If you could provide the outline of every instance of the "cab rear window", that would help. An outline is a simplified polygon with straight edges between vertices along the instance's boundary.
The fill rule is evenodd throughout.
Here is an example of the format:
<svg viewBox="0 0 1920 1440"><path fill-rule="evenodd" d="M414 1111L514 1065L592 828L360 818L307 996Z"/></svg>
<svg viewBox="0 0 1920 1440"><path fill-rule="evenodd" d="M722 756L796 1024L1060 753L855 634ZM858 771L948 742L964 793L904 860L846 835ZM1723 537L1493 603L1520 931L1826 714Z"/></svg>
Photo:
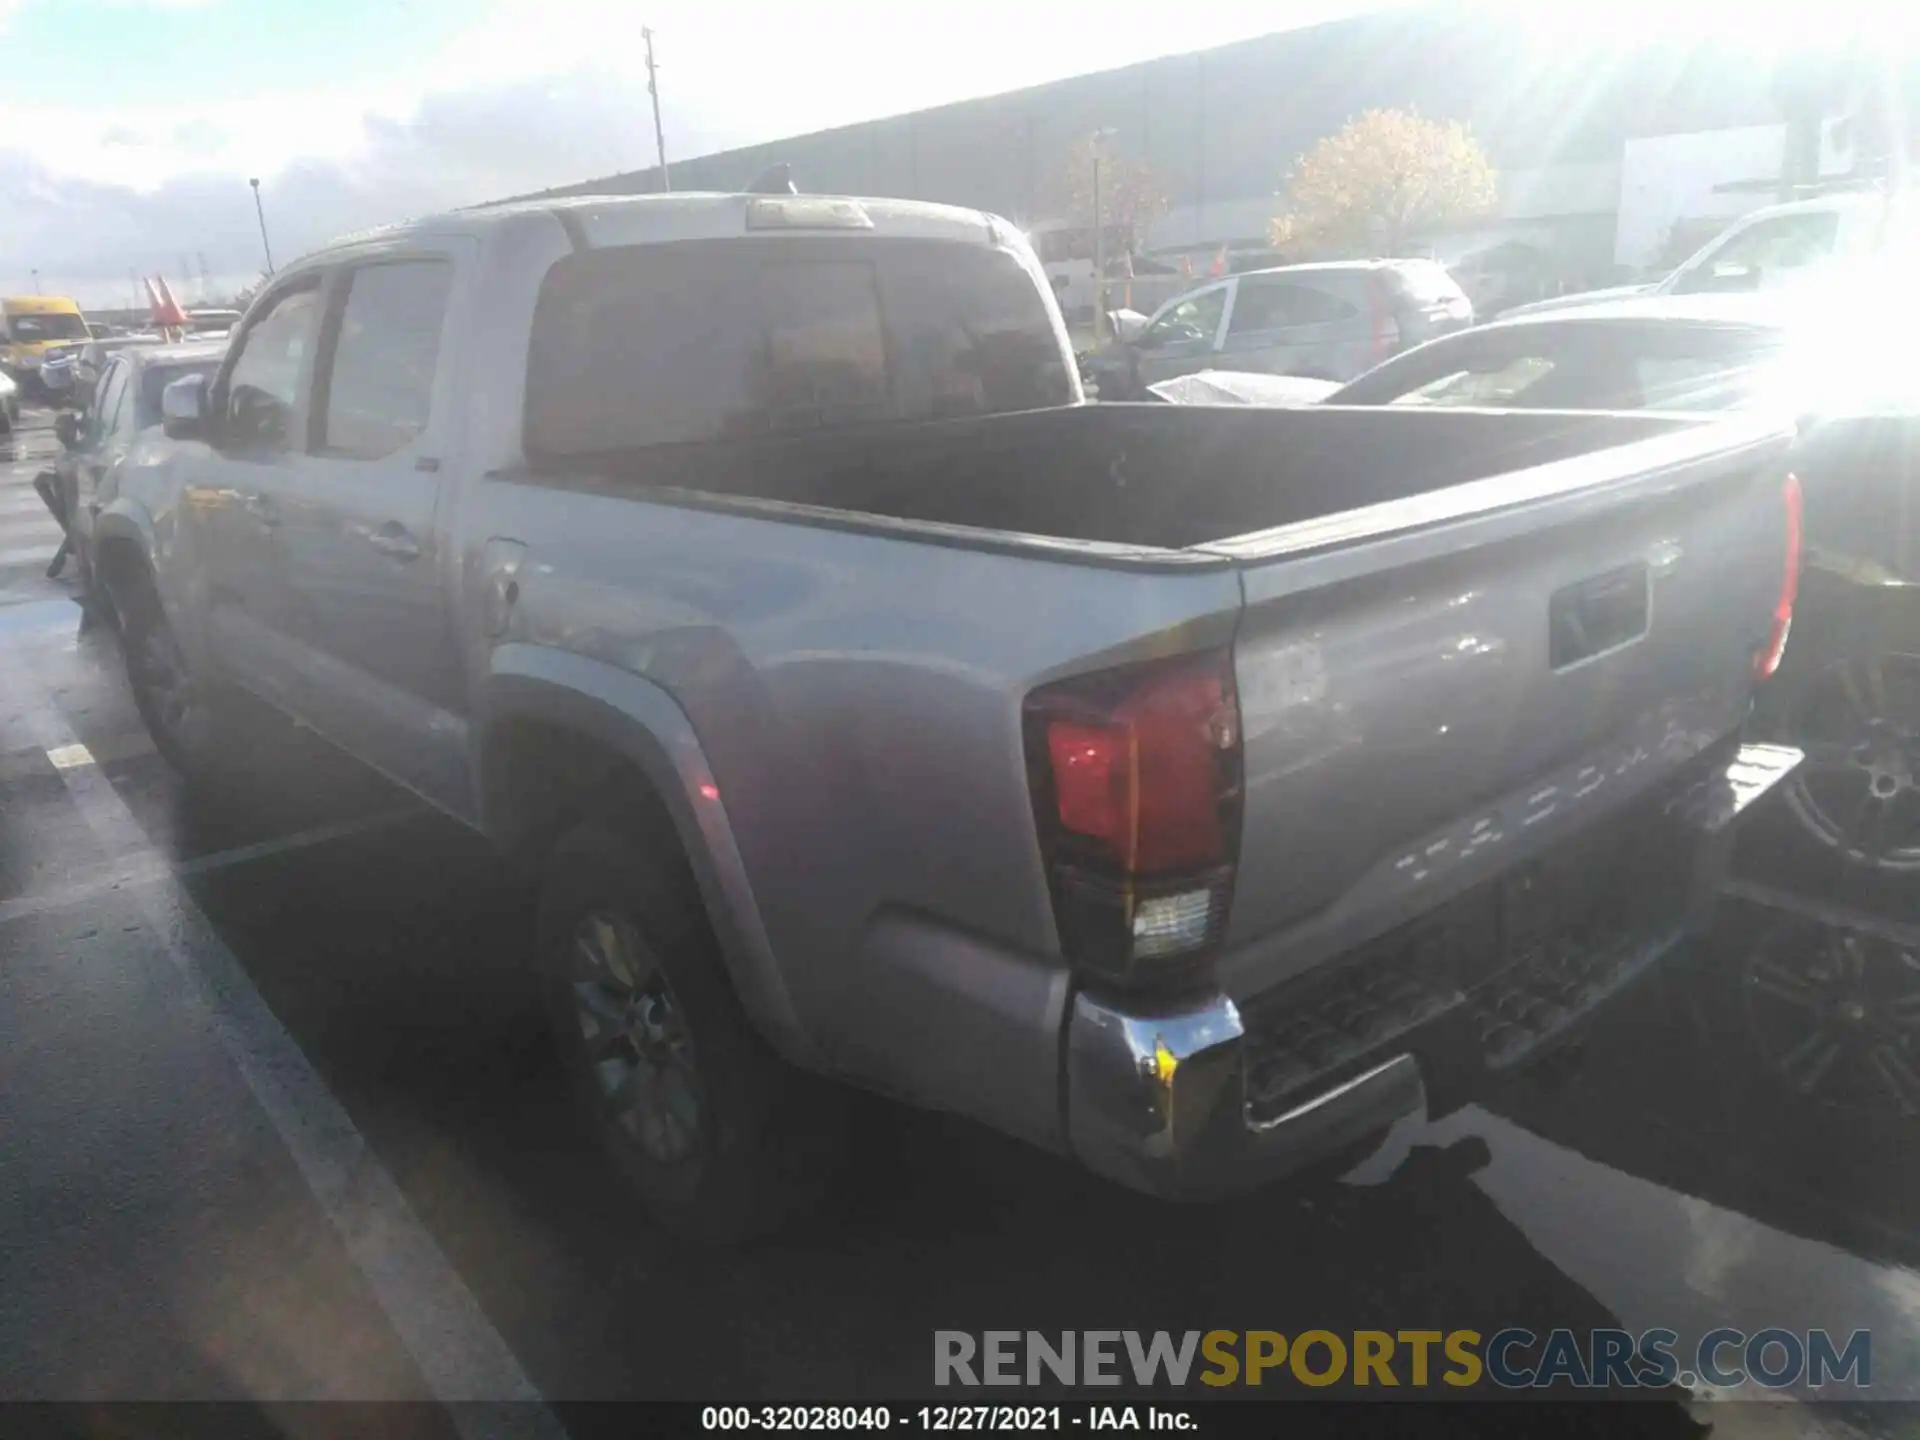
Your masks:
<svg viewBox="0 0 1920 1440"><path fill-rule="evenodd" d="M1071 382L1049 312L1035 283L1013 254L983 246L899 240L781 238L624 247L578 253L555 264L543 283L531 334L525 421L525 451L534 460L592 456L657 446L753 438L1047 407L1070 400Z"/></svg>

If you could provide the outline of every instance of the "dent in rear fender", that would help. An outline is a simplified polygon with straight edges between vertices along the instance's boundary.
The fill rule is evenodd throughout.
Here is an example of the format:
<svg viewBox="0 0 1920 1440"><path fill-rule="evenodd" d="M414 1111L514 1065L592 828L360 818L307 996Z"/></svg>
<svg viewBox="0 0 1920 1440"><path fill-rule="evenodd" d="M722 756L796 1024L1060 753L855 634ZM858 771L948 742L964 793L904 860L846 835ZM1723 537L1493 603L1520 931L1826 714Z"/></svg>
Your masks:
<svg viewBox="0 0 1920 1440"><path fill-rule="evenodd" d="M502 722L515 719L538 720L578 731L628 757L641 768L665 802L698 881L738 996L765 1036L790 1059L804 1063L815 1060L815 1047L796 1014L776 961L713 772L689 719L671 694L653 682L593 659L539 645L508 643L493 650L480 704L481 736L478 757L482 828L497 836L502 818L489 786L491 740Z"/></svg>

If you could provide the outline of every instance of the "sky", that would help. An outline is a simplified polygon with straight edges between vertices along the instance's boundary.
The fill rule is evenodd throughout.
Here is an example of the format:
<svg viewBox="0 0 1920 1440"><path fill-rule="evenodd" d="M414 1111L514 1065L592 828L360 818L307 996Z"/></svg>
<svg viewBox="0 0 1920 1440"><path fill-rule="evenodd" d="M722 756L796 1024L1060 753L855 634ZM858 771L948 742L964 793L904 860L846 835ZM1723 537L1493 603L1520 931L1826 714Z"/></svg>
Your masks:
<svg viewBox="0 0 1920 1440"><path fill-rule="evenodd" d="M42 290L101 307L131 303L130 271L163 273L194 304L203 262L217 292L254 278L263 260L248 178L258 176L274 258L283 262L339 234L445 208L649 166L655 155L640 26L654 27L669 160L1228 42L1353 11L1360 0L1217 0L1182 11L1179 25L1129 23L1111 0L923 0L914 6L734 0L0 0L0 294Z"/></svg>
<svg viewBox="0 0 1920 1440"><path fill-rule="evenodd" d="M655 159L641 25L654 27L669 160L1014 88L1334 18L1378 0L1208 0L1188 6L1114 4L1114 0L814 0L803 6L787 0L0 0L0 295L39 289L101 307L130 303L133 271L166 273L186 303L196 303L203 261L218 293L257 276L263 256L248 178L258 177L274 256L282 262L340 234L446 208L645 167ZM1524 3L1529 22L1600 24L1621 31L1680 22L1761 33L1779 17L1833 12L1758 0L1612 0L1608 7L1546 7Z"/></svg>

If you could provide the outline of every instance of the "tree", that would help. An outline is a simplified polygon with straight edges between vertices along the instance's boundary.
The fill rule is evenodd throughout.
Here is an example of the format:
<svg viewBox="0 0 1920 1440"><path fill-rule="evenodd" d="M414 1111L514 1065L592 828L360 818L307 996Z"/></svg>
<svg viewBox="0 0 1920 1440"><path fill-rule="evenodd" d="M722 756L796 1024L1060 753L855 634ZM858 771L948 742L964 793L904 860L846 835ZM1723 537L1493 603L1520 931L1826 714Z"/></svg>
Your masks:
<svg viewBox="0 0 1920 1440"><path fill-rule="evenodd" d="M1367 253L1397 254L1419 234L1474 219L1492 209L1498 196L1495 171L1465 125L1455 121L1430 121L1411 111L1377 109L1366 112L1298 157L1290 173L1282 211L1273 222L1270 234L1275 247L1304 256Z"/></svg>
<svg viewBox="0 0 1920 1440"><path fill-rule="evenodd" d="M231 302L231 308L245 310L252 300L266 284L270 277L262 271L255 280L235 293Z"/></svg>
<svg viewBox="0 0 1920 1440"><path fill-rule="evenodd" d="M1163 184L1149 162L1120 153L1105 134L1092 134L1076 142L1069 151L1055 186L1055 202L1065 219L1077 227L1091 229L1095 221L1095 186L1097 174L1099 219L1104 230L1118 232L1127 251L1136 250L1151 225L1166 214L1170 206Z"/></svg>

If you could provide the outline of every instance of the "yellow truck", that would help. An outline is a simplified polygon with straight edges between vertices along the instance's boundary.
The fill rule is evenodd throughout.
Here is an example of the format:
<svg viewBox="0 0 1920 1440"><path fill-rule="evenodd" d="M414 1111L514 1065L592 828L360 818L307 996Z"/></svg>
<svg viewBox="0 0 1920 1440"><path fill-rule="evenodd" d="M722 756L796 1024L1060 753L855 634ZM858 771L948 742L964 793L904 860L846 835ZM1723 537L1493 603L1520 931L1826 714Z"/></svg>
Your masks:
<svg viewBox="0 0 1920 1440"><path fill-rule="evenodd" d="M39 367L50 347L87 342L89 334L83 314L75 301L65 297L36 296L0 297L0 364L0 368L17 382L23 392L36 392L39 387Z"/></svg>

